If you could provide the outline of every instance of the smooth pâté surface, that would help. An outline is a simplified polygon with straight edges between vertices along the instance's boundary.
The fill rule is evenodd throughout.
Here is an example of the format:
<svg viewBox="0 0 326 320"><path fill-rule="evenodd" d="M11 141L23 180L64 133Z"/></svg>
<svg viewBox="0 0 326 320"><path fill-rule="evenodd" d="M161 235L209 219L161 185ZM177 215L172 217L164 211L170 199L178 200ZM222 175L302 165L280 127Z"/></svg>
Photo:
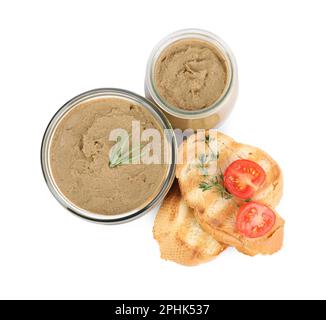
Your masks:
<svg viewBox="0 0 326 320"><path fill-rule="evenodd" d="M169 104L174 107L187 110L199 110L211 106L223 94L227 80L227 69L224 57L215 46L205 41L194 39L186 39L177 41L168 46L161 54L155 65L155 85L160 96Z"/></svg>
<svg viewBox="0 0 326 320"><path fill-rule="evenodd" d="M113 129L124 129L131 135L133 121L139 121L141 132L147 129L153 128L161 130L153 116L145 108L124 99L114 98L93 100L80 104L71 110L61 121L56 128L51 145L50 154L50 161L53 177L61 192L72 202L77 206L93 213L108 215L124 213L142 206L157 193L165 176L167 166L163 164L129 164L109 167L109 155L116 142L108 140Z"/></svg>

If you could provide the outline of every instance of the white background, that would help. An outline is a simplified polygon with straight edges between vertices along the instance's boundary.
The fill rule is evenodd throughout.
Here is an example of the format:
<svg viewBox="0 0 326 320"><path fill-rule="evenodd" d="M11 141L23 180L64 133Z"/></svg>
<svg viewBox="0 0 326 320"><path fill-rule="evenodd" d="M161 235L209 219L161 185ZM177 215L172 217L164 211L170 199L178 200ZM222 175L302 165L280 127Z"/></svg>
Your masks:
<svg viewBox="0 0 326 320"><path fill-rule="evenodd" d="M0 5L0 88L1 92L0 157L0 298L84 298L115 299L176 298L180 299L277 298L326 298L326 252L325 248L326 212L324 201L326 194L326 125L325 121L326 67L326 1L234 1L230 0L222 1L167 1L32 1L2 1ZM191 27L207 29L219 35L230 45L237 59L239 70L240 92L235 110L221 130L240 141L261 147L271 154L281 165L285 178L284 196L278 210L286 220L286 235L284 249L274 256L250 258L230 249L212 262L198 267L185 267L160 260L158 246L151 236L155 211L129 224L114 226L96 225L77 218L61 207L48 191L41 172L39 154L42 136L48 122L59 107L72 97L84 91L99 87L120 87L142 94L146 62L152 47L163 37L176 30Z"/></svg>

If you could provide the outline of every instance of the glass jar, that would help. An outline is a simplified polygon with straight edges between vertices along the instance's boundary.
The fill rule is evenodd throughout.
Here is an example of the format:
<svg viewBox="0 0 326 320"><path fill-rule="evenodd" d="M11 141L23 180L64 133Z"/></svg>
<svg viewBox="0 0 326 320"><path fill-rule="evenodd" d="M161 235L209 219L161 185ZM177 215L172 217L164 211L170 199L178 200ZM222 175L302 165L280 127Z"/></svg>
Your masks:
<svg viewBox="0 0 326 320"><path fill-rule="evenodd" d="M172 33L158 43L150 55L147 66L145 81L145 96L157 104L165 113L174 128L183 130L190 129L196 130L201 129L209 129L220 126L224 122L231 112L235 104L238 91L238 75L236 61L231 51L224 41L214 34L207 31L196 29L186 29ZM225 60L227 72L227 83L221 96L211 106L198 110L186 110L169 105L159 94L155 84L155 66L162 52L169 46L177 41L186 39L191 40L191 39L204 41L216 47L218 51Z"/></svg>
<svg viewBox="0 0 326 320"><path fill-rule="evenodd" d="M120 89L96 89L84 93L77 96L66 103L54 116L50 122L45 132L42 143L41 152L41 164L44 177L47 184L54 197L58 200L58 202L71 212L80 217L95 222L110 224L115 224L130 221L143 215L161 202L165 197L173 183L175 176L175 171L177 152L177 148L176 139L171 125L161 110L148 100L138 95L128 91ZM116 215L104 215L92 213L77 206L68 199L60 190L51 171L50 156L51 143L56 129L60 122L70 110L82 103L98 98L120 98L125 99L133 103L145 107L152 115L164 134L164 140L167 152L166 158L167 168L166 173L162 180L161 186L158 188L157 193L152 195L150 199L146 200L142 206L131 211Z"/></svg>

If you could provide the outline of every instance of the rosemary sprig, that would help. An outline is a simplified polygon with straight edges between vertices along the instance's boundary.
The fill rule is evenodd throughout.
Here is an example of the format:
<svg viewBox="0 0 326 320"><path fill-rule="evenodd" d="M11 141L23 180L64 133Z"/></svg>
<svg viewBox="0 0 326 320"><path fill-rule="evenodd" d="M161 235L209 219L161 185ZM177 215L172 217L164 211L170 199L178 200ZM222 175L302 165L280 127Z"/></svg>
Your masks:
<svg viewBox="0 0 326 320"><path fill-rule="evenodd" d="M208 160L209 156L205 154L201 154L198 159L199 159L199 164L196 166L198 167L200 171L203 176L208 176L208 172L207 167L209 161Z"/></svg>
<svg viewBox="0 0 326 320"><path fill-rule="evenodd" d="M201 154L198 158L199 161L196 166L200 171L203 176L207 176L209 175L207 167L211 161L217 161L218 159L218 154L210 153L208 154Z"/></svg>
<svg viewBox="0 0 326 320"><path fill-rule="evenodd" d="M205 138L205 143L207 144L208 148L208 154L201 154L198 158L199 162L197 165L202 175L206 177L209 175L207 167L211 161L217 161L219 157L219 155L218 151L213 151L209 144L210 142L210 138L211 137L207 136Z"/></svg>
<svg viewBox="0 0 326 320"><path fill-rule="evenodd" d="M199 188L201 188L203 192L206 191L211 190L213 188L213 184L211 184L207 182L201 182L199 186Z"/></svg>
<svg viewBox="0 0 326 320"><path fill-rule="evenodd" d="M211 161L218 160L219 156L219 152L218 151L214 151L211 147L210 142L215 140L215 138L211 138L211 136L206 136L205 138L205 142L208 147L211 158Z"/></svg>
<svg viewBox="0 0 326 320"><path fill-rule="evenodd" d="M204 181L199 184L199 188L202 189L203 192L214 189L220 193L222 198L226 199L230 199L233 197L232 194L227 191L223 184L224 178L224 177L222 173L218 176L216 176L209 180ZM205 138L205 142L208 147L208 154L204 154L199 156L199 162L198 166L203 176L207 177L208 175L207 165L212 161L217 161L219 158L219 152L213 150L210 144L211 140L211 136L206 136Z"/></svg>
<svg viewBox="0 0 326 320"><path fill-rule="evenodd" d="M141 144L140 147L129 150L125 150L130 137L130 134L129 136L125 136L122 140L119 136L118 143L112 150L109 162L109 167L112 168L128 163L132 163L134 160L139 159L144 155L144 150L145 144ZM137 154L133 156L134 153L139 153Z"/></svg>
<svg viewBox="0 0 326 320"><path fill-rule="evenodd" d="M222 198L226 199L230 199L233 197L232 194L229 193L223 185L223 184L219 182L217 177L214 177L214 178L207 182L208 181L202 182L200 183L199 188L202 189L203 192L210 190L215 189L220 193Z"/></svg>

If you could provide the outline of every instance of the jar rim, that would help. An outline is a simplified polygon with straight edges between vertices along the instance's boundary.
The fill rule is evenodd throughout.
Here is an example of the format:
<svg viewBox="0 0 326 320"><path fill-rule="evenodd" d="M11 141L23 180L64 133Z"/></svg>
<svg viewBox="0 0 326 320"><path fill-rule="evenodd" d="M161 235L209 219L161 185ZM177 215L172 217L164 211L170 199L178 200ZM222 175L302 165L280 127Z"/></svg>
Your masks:
<svg viewBox="0 0 326 320"><path fill-rule="evenodd" d="M161 40L153 49L149 57L146 70L145 83L150 95L156 104L166 112L175 117L186 119L198 119L209 116L215 113L219 107L220 107L230 94L231 89L234 85L235 81L237 78L237 66L235 58L229 46L219 37L213 33L202 29L182 29L170 34ZM155 64L163 51L172 44L183 39L196 39L205 41L215 46L222 55L226 62L229 74L227 83L223 93L214 103L207 107L199 110L186 110L172 106L165 101L159 94L155 84L154 75Z"/></svg>
<svg viewBox="0 0 326 320"><path fill-rule="evenodd" d="M177 153L177 141L172 127L169 121L161 110L146 98L127 90L112 88L101 88L85 92L76 96L64 104L55 114L50 121L43 136L41 148L41 166L43 175L46 183L52 194L60 204L69 211L77 216L90 221L98 223L111 224L116 224L128 222L142 216L159 204L165 197L173 183L175 177ZM53 135L60 122L68 112L83 102L98 98L122 98L133 101L149 110L159 123L163 130L167 129L163 135L171 135L167 137L170 147L169 161L167 165L166 175L162 180L162 184L155 195L147 202L142 206L127 212L115 215L107 215L97 214L84 209L77 206L65 196L57 185L51 172L50 159L50 149Z"/></svg>

